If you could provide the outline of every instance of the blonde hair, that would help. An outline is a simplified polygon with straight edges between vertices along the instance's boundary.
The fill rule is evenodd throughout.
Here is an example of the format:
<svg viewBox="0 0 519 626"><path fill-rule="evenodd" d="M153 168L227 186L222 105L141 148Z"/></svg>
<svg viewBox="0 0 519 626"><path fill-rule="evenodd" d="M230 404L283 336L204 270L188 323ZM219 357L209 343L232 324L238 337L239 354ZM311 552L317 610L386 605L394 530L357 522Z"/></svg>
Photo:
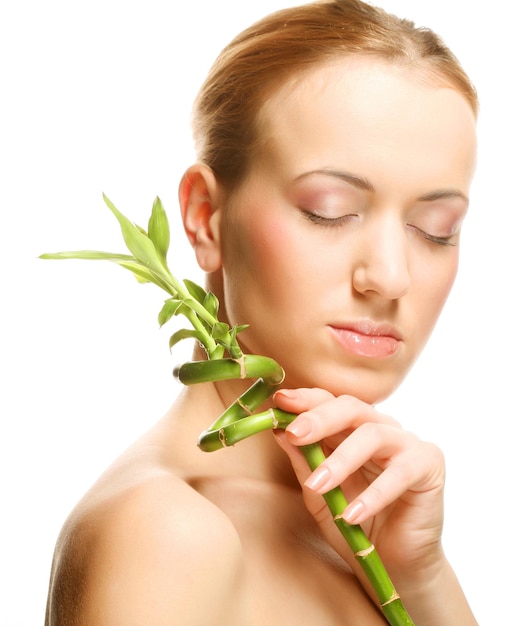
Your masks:
<svg viewBox="0 0 519 626"><path fill-rule="evenodd" d="M450 86L466 98L476 116L478 103L476 91L457 59L436 34L427 28L417 28L413 22L395 16L359 0L324 0L278 11L264 18L241 33L224 49L216 60L196 99L193 111L193 131L198 159L212 168L218 180L230 190L240 182L247 172L256 149L261 143L259 116L262 106L277 88L312 68L346 55L371 56L419 70L425 75Z"/></svg>

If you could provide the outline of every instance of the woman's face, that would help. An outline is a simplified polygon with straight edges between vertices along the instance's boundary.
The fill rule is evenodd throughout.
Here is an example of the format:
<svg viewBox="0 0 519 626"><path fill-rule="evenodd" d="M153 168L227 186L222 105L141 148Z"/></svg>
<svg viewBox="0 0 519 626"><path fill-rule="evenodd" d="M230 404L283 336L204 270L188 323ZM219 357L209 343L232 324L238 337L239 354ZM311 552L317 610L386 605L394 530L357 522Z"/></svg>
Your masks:
<svg viewBox="0 0 519 626"><path fill-rule="evenodd" d="M261 118L268 141L246 179L221 212L222 274L226 316L232 324L248 323L251 328L239 335L244 351L272 356L287 370L286 386L319 386L337 394L350 393L370 403L381 401L398 386L423 347L432 330L450 290L457 271L461 222L467 209L469 188L475 164L475 120L467 101L457 92L420 79L409 71L368 59L347 60L316 69L296 84L281 89L264 107Z"/></svg>

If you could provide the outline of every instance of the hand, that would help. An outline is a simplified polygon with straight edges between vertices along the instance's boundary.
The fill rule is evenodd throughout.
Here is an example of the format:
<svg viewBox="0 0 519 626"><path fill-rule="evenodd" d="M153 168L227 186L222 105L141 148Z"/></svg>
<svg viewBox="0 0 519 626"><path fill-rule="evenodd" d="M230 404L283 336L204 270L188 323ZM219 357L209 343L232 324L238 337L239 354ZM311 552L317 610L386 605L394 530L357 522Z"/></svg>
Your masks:
<svg viewBox="0 0 519 626"><path fill-rule="evenodd" d="M306 505L332 546L358 571L350 551L335 527L332 517L320 495L339 485L343 490L349 503L343 515L348 523L360 523L379 553L391 576L405 584L418 583L421 573L424 581L431 576L431 568L440 567L444 560L441 545L441 535L443 519L443 493L445 470L443 455L437 447L402 429L396 420L379 412L373 407L351 396L336 397L321 389L279 390L273 397L277 407L299 415L287 428L285 433L278 432L276 436L281 446L289 455L297 477L302 486ZM295 447L320 441L327 458L312 474L300 450Z"/></svg>

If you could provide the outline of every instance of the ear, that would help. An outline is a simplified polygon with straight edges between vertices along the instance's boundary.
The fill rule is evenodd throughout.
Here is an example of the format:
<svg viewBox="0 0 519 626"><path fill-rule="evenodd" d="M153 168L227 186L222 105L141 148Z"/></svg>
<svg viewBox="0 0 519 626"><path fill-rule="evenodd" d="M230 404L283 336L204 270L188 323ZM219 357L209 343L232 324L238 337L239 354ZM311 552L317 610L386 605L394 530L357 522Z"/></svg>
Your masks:
<svg viewBox="0 0 519 626"><path fill-rule="evenodd" d="M190 242L194 249L199 266L206 272L213 272L220 268L221 264L220 235L220 211L219 200L221 196L220 187L211 169L203 164L195 164L187 170L181 180L179 188L179 200L184 228Z"/></svg>

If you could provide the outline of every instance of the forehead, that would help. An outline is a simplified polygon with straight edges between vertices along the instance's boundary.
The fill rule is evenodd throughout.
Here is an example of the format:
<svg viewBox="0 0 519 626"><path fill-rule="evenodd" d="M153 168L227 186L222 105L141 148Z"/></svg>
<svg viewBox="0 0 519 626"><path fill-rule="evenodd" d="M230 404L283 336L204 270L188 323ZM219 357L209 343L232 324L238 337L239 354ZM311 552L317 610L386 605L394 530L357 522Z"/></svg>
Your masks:
<svg viewBox="0 0 519 626"><path fill-rule="evenodd" d="M442 90L449 93L457 100L463 101L475 121L475 115L469 102L447 79L425 63L408 64L401 62L392 62L375 56L357 55L349 55L319 64L292 77L278 86L266 100L260 110L260 117L263 123L273 122L280 113L289 105L292 109L292 116L321 102L326 98L346 98L351 103L362 101L365 108L369 110L371 104L383 106L384 102L393 102L399 99L402 109L406 109L405 102L410 93L432 96ZM384 94L386 98L382 103L373 99L377 94Z"/></svg>
<svg viewBox="0 0 519 626"><path fill-rule="evenodd" d="M354 159L356 166L367 171L373 163L387 164L403 153L411 154L431 170L435 161L465 159L468 168L472 168L475 155L475 117L467 100L457 91L424 72L366 57L348 57L313 69L279 88L265 104L261 113L261 125L270 157L276 157L285 164L289 160L309 166L342 165L337 161Z"/></svg>

